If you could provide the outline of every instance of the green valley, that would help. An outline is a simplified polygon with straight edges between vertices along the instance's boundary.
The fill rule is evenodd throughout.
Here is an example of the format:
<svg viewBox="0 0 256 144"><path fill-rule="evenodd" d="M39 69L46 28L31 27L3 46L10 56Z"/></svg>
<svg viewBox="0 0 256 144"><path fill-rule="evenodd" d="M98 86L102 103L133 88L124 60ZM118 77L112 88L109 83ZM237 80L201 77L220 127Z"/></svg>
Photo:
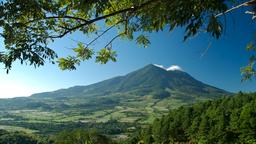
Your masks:
<svg viewBox="0 0 256 144"><path fill-rule="evenodd" d="M149 124L153 122L155 118L158 118L167 113L170 109L174 109L184 105L192 104L196 102L210 100L220 98L225 95L230 95L231 93L225 91L205 84L196 80L188 74L182 71L177 70L173 71L168 71L153 65L149 65L123 76L117 77L87 86L76 86L71 88L58 90L58 91L35 94L29 97L0 100L0 124L5 129L13 127L13 129L23 128L28 132L33 132L46 135L59 132L63 130L76 128L97 129L102 133L111 135L126 134L135 131L140 127Z"/></svg>

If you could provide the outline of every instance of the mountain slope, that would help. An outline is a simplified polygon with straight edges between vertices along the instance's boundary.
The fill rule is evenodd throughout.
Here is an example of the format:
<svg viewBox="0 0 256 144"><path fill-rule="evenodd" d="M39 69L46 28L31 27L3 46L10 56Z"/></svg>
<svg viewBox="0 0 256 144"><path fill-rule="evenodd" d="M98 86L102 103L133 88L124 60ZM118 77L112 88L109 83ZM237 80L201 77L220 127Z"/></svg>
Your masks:
<svg viewBox="0 0 256 144"><path fill-rule="evenodd" d="M124 76L121 76L110 79L94 84L87 86L78 86L67 89L58 90L58 91L36 94L32 95L32 97L60 97L83 96L95 95L99 96L106 95L112 93L116 93L135 92L141 95L146 95L154 93L158 91L169 91L169 93L174 92L181 92L185 93L189 95L194 94L194 95L203 96L207 97L212 96L218 97L223 95L228 94L228 92L203 83L195 79L185 72L177 70L173 71L168 71L151 64L141 69L130 73Z"/></svg>
<svg viewBox="0 0 256 144"><path fill-rule="evenodd" d="M168 115L166 115L159 119L157 119L147 128L138 133L139 135L133 137L133 138L129 144L139 143L150 144L154 143L158 144L169 143L179 143L200 144L198 143L208 144L206 143L213 144L217 143L220 144L255 144L256 142L256 97L256 93L251 93L243 94L241 92L232 97L227 97L213 101L210 101L202 103L198 103L191 106L185 107L181 107L175 110L170 111Z"/></svg>
<svg viewBox="0 0 256 144"><path fill-rule="evenodd" d="M40 133L52 133L67 128L83 127L84 128L98 128L109 131L111 124L111 133L121 133L128 130L126 129L139 123L141 124L150 123L156 118L168 113L169 110L177 108L183 105L189 105L195 102L209 100L231 94L225 91L203 83L195 79L185 72L179 70L169 71L154 65L147 65L145 67L130 73L124 76L120 76L87 86L77 86L66 89L61 89L56 91L36 94L26 98L17 98L4 100L0 100L0 125L7 125L13 127L23 127L32 131L37 131ZM112 125L114 120L115 126Z"/></svg>

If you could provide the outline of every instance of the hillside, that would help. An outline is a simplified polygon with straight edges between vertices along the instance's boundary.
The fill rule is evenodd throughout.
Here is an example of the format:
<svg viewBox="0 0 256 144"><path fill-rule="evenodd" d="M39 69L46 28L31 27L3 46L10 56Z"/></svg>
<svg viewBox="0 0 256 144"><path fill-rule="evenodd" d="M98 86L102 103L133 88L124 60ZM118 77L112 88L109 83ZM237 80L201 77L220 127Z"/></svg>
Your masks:
<svg viewBox="0 0 256 144"><path fill-rule="evenodd" d="M167 91L170 95L176 92L192 97L191 94L195 95L204 97L217 97L228 93L225 91L217 88L203 83L195 79L191 76L185 72L178 70L172 70L168 71L162 68L156 66L151 64L140 69L130 73L124 76L121 76L110 79L94 84L87 86L77 86L67 89L62 89L57 91L51 92L41 93L32 95L32 97L38 97L43 98L48 97L52 98L53 97L66 97L89 96L102 96L115 93L134 93L138 94L142 96L152 94L158 95L157 91L158 92L162 92Z"/></svg>
<svg viewBox="0 0 256 144"><path fill-rule="evenodd" d="M140 142L146 144L150 144L154 143L158 144L167 143L188 143L192 144L205 143L235 144L239 143L248 144L256 144L256 93L246 94L240 93L233 97L228 97L217 100L200 103L195 104L191 106L184 106L179 108L175 110L170 111L169 114L159 119L156 119L153 124L143 130L135 136L130 140L130 144Z"/></svg>
<svg viewBox="0 0 256 144"><path fill-rule="evenodd" d="M30 131L35 131L41 133L52 133L67 128L78 127L93 128L97 128L105 130L104 127L108 127L110 131L104 131L104 133L123 133L127 128L142 124L150 123L156 118L165 114L171 109L178 108L179 106L191 104L196 102L219 98L225 95L230 95L230 93L215 87L203 83L195 79L186 72L178 70L173 70L169 71L154 65L149 65L123 76L117 77L87 86L77 86L66 89L36 94L26 98L19 98L0 100L0 125L4 125L11 126L16 129L25 128Z"/></svg>

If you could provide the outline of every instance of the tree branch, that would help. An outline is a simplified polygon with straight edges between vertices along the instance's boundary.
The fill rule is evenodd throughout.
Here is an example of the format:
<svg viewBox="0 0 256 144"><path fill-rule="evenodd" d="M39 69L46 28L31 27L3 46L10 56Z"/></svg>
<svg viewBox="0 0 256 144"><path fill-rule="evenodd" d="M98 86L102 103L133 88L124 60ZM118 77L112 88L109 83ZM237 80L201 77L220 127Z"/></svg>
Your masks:
<svg viewBox="0 0 256 144"><path fill-rule="evenodd" d="M93 40L89 43L85 46L88 47L90 46L88 45L90 45L102 36L110 30L120 23L124 21L120 21L110 27L104 31Z"/></svg>
<svg viewBox="0 0 256 144"><path fill-rule="evenodd" d="M79 20L85 22L87 22L87 20L79 17L69 16L50 16L48 17L41 18L39 19L35 19L27 22L24 24L27 24L42 20L55 19L60 19L58 18L63 19L70 19Z"/></svg>
<svg viewBox="0 0 256 144"><path fill-rule="evenodd" d="M99 21L105 19L109 17L115 16L115 15L130 11L136 11L150 4L151 3L157 1L155 0L151 0L149 1L144 3L138 6L132 7L117 11L114 12L106 15L101 16L91 20L89 20L81 24L69 29L70 30L67 30L63 33L57 36L50 36L50 38L61 38L67 34L75 30L85 26L93 23L97 21Z"/></svg>
<svg viewBox="0 0 256 144"><path fill-rule="evenodd" d="M256 0L252 0L245 2L234 7L233 7L222 13L217 14L215 17L218 17L230 12L244 6L248 6L255 5L256 4Z"/></svg>
<svg viewBox="0 0 256 144"><path fill-rule="evenodd" d="M82 21L87 22L87 20L79 17L67 16L52 16L44 18L47 19L55 19L59 18L66 19L64 18L71 19L78 20Z"/></svg>
<svg viewBox="0 0 256 144"><path fill-rule="evenodd" d="M123 35L125 35L125 31L124 33L121 33L112 38L105 46L105 48L109 46L114 40Z"/></svg>

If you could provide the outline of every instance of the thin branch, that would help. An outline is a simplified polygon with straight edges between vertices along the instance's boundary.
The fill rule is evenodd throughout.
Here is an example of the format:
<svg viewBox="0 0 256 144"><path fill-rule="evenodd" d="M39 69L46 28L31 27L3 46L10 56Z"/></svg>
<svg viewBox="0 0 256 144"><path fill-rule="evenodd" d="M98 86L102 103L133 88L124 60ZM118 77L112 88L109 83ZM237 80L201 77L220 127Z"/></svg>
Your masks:
<svg viewBox="0 0 256 144"><path fill-rule="evenodd" d="M71 40L77 43L81 43L85 45L87 45L87 44L78 40L77 40L70 38Z"/></svg>
<svg viewBox="0 0 256 144"><path fill-rule="evenodd" d="M77 43L84 43L82 44L86 45L87 48L93 43L96 41L110 30L120 23L124 21L125 20L121 21L120 21L110 27L102 32L101 34L97 35L97 37L93 39L93 40L88 43L80 42L82 41L75 40L71 38L71 40Z"/></svg>
<svg viewBox="0 0 256 144"><path fill-rule="evenodd" d="M110 30L120 23L124 21L120 21L110 27L104 31L93 40L89 43L88 43L86 47L88 47L94 42L99 39L99 38L105 34Z"/></svg>
<svg viewBox="0 0 256 144"><path fill-rule="evenodd" d="M241 7L246 6L250 6L256 3L256 0L252 0L245 2L234 7L233 7L222 13L217 14L215 17L218 17L228 13Z"/></svg>
<svg viewBox="0 0 256 144"><path fill-rule="evenodd" d="M125 33L121 33L117 35L110 40L105 46L105 48L109 46L111 43L112 45L112 42L121 36L127 34Z"/></svg>
<svg viewBox="0 0 256 144"><path fill-rule="evenodd" d="M78 20L82 21L87 22L87 20L79 17L69 16L48 16L50 17L45 17L37 19L32 20L25 23L26 24L32 23L38 21L42 20L55 19L71 19Z"/></svg>
<svg viewBox="0 0 256 144"><path fill-rule="evenodd" d="M61 16L63 17L57 16L52 16L50 17L46 17L46 19L50 19L63 18L61 19L65 18L64 19L66 18L71 19L78 20L82 21L87 22L87 20L79 17L67 16Z"/></svg>
<svg viewBox="0 0 256 144"><path fill-rule="evenodd" d="M140 9L146 6L155 1L156 0L151 0L149 1L144 3L138 6L128 8L114 12L110 14L99 17L92 20L88 21L89 23L93 23L93 22L108 18L109 17L119 14L130 11L135 11Z"/></svg>
<svg viewBox="0 0 256 144"><path fill-rule="evenodd" d="M65 36L67 34L71 32L72 31L65 30L62 34L53 36L50 36L48 37L53 39L56 38L61 38Z"/></svg>
<svg viewBox="0 0 256 144"><path fill-rule="evenodd" d="M209 41L211 42L209 42L207 47L206 48L203 52L203 54L202 52L200 58L204 57L210 48L212 44L212 40Z"/></svg>
<svg viewBox="0 0 256 144"><path fill-rule="evenodd" d="M130 11L136 11L146 6L155 1L157 0L151 0L149 1L144 3L138 6L128 8L121 10L105 15L101 16L91 20L89 20L83 23L72 28L71 28L63 33L57 36L52 36L49 38L61 38L65 36L67 34L73 31L82 27L93 23L97 21L99 21L105 19L109 17L115 16L115 15Z"/></svg>

